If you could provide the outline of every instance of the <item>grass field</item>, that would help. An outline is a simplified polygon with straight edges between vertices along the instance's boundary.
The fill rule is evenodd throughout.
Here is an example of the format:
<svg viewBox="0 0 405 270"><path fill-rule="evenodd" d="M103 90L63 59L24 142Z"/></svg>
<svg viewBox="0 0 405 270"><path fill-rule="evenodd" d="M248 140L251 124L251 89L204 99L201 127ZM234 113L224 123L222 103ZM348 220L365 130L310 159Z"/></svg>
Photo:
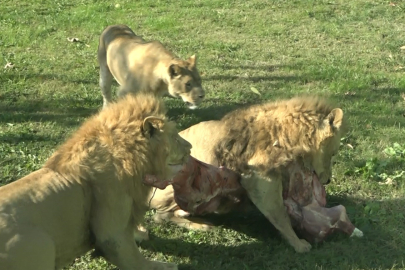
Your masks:
<svg viewBox="0 0 405 270"><path fill-rule="evenodd" d="M207 94L206 100L200 109L189 111L179 100L167 99L170 117L183 129L201 121L220 118L223 114L241 105L291 97L301 93L312 93L330 97L349 115L351 130L344 139L334 169L334 179L327 189L329 205L341 204L346 205L351 221L365 233L364 239L353 239L340 235L333 236L324 243L316 246L308 254L297 254L261 215L219 217L217 221L222 227L210 232L192 232L166 224L158 225L147 219L151 240L141 244L143 254L149 258L179 263L181 269L228 269L233 270L274 269L354 269L405 269L405 46L405 9L405 1L339 0L334 1L206 0L184 0L180 1L150 0L137 1L121 0L108 1L60 0L1 0L0 13L0 186L9 183L39 168L59 145L87 118L101 108L102 100L98 84L98 66L96 55L99 34L107 25L121 23L129 25L135 32L148 40L157 39L183 59L197 53L198 64ZM92 259L87 255L76 260L68 269L116 269L101 259ZM67 38L78 38L80 42L69 42ZM253 93L252 87L262 94Z"/></svg>

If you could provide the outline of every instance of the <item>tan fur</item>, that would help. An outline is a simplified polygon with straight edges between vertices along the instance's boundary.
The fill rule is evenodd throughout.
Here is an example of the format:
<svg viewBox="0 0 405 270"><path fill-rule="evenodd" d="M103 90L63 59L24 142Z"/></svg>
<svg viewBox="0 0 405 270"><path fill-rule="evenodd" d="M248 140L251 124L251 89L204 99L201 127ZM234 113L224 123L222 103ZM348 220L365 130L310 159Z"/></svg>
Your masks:
<svg viewBox="0 0 405 270"><path fill-rule="evenodd" d="M111 101L111 90L112 78L114 77L121 87L118 93L119 98L127 94L142 91L148 92L158 96L169 94L174 97L179 97L192 109L198 106L204 98L205 93L201 85L201 79L197 69L196 56L194 55L187 60L182 60L176 57L170 52L158 41L147 42L137 35L126 25L110 25L101 33L98 50L98 59L100 66L100 85L103 97L103 106L106 107Z"/></svg>
<svg viewBox="0 0 405 270"><path fill-rule="evenodd" d="M237 171L243 175L242 184L247 191L249 197L256 206L283 235L298 252L310 251L311 245L304 240L298 238L293 230L287 213L284 207L282 196L283 183L289 179L285 166L297 159L302 159L307 166L316 172L322 184L328 183L331 176L331 158L337 153L341 137L345 130L345 121L342 110L334 107L324 100L316 97L298 97L292 99L258 105L234 111L225 116L221 121L210 121L197 124L181 132L180 135L192 144L191 155L198 159L217 166L222 165ZM157 192L152 202L152 206L159 210L162 204L173 201L173 194L169 192L163 193ZM162 217L169 216L163 211L156 212ZM186 226L198 229L198 225L189 224ZM175 209L175 205L171 205L165 209Z"/></svg>
<svg viewBox="0 0 405 270"><path fill-rule="evenodd" d="M112 105L87 121L55 152L42 168L12 183L0 188L0 269L26 270L50 270L59 269L71 262L77 257L94 248L109 261L121 269L177 269L176 265L148 261L140 253L134 239L134 229L141 222L148 205L147 196L150 189L141 183L146 173L169 177L174 173L168 165L183 164L188 157L191 145L178 136L174 123L166 121L164 103L149 95L141 95L134 97L129 95L116 104ZM135 236L142 233L135 231Z"/></svg>

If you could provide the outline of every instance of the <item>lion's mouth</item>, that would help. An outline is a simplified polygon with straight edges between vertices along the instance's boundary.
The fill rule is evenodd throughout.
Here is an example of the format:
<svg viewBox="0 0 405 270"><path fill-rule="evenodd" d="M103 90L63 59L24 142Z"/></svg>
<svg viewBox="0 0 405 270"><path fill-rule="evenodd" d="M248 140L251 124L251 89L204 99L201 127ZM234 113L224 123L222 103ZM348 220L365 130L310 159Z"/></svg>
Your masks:
<svg viewBox="0 0 405 270"><path fill-rule="evenodd" d="M189 102L185 102L188 108L192 110L196 109L198 106Z"/></svg>
<svg viewBox="0 0 405 270"><path fill-rule="evenodd" d="M320 179L318 175L315 170L313 170L313 173L314 177L318 180L316 181L320 181ZM320 183L325 186L329 184L330 184L331 180L330 178L324 183Z"/></svg>

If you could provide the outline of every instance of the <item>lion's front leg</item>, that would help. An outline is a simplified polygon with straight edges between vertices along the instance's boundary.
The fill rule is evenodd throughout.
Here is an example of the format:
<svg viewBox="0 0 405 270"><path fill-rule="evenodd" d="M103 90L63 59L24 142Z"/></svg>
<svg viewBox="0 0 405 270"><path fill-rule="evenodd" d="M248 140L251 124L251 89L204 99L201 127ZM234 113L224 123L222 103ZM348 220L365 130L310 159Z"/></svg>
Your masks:
<svg viewBox="0 0 405 270"><path fill-rule="evenodd" d="M99 241L98 242L97 248L101 250L101 254L110 262L115 265L122 270L132 270L136 269L145 270L177 270L177 265L171 263L167 263L156 261L150 261L144 258L140 252L136 243L131 236L132 236L129 230L126 232L117 232L108 236L104 239Z"/></svg>
<svg viewBox="0 0 405 270"><path fill-rule="evenodd" d="M96 199L95 205L92 211L92 216L91 225L96 241L95 245L98 252L107 260L122 270L132 270L136 269L145 270L176 270L177 266L174 264L146 260L140 252L133 236L135 224L133 221L132 207L133 203L129 196L121 195L119 200L113 199L106 194L102 194L105 196L99 196L98 200Z"/></svg>
<svg viewBox="0 0 405 270"><path fill-rule="evenodd" d="M259 176L243 177L241 182L242 186L246 189L251 200L256 206L265 216L282 234L294 248L296 252L307 252L311 249L311 245L303 239L298 238L292 227L290 219L284 205L282 195L282 178L277 174L275 174L270 177L263 178Z"/></svg>

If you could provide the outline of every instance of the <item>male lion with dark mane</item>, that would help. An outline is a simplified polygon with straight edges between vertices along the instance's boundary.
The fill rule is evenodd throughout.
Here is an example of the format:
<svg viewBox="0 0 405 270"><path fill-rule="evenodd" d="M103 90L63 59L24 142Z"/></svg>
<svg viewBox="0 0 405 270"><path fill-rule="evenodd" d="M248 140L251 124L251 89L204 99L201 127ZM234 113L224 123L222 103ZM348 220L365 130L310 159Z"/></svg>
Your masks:
<svg viewBox="0 0 405 270"><path fill-rule="evenodd" d="M50 158L42 168L14 182L0 188L0 268L18 270L49 270L60 269L93 248L107 260L121 269L177 269L177 265L145 260L134 241L143 235L134 229L140 224L148 206L147 198L150 187L143 185L142 181L146 174L158 175L163 178L170 177L189 157L191 145L179 136L173 122L168 122L165 116L166 111L163 102L149 95L128 96L87 120Z"/></svg>
<svg viewBox="0 0 405 270"><path fill-rule="evenodd" d="M288 166L298 161L309 171L314 171L321 184L329 183L331 177L332 157L337 154L341 138L345 130L345 118L342 110L331 105L326 100L316 97L298 97L291 99L257 105L231 112L218 121L201 122L179 133L181 136L192 144L191 155L204 162L217 166L224 166L242 174L241 183L251 201L280 232L294 248L298 252L308 252L312 247L306 240L298 238L292 227L290 219L283 202L283 189L288 185L290 178L288 171ZM207 225L195 222L186 218L198 205L205 203L204 195L195 190L194 200L188 202L189 209L180 209L174 198L173 188L169 187L164 190L158 190L151 201L151 207L157 209L155 220L167 220L186 227L196 229L207 229ZM239 205L230 203L228 209L233 209ZM227 209L220 209L222 213Z"/></svg>
<svg viewBox="0 0 405 270"><path fill-rule="evenodd" d="M101 33L98 49L98 59L100 66L100 85L103 97L103 106L106 107L111 101L111 87L113 77L121 86L118 92L119 98L129 93L134 93L142 90L158 96L169 94L174 97L179 97L192 109L196 108L205 97L205 93L202 87L199 73L197 69L196 56L194 55L187 60L183 60L176 57L170 52L158 41L147 42L137 35L127 25L110 25Z"/></svg>

